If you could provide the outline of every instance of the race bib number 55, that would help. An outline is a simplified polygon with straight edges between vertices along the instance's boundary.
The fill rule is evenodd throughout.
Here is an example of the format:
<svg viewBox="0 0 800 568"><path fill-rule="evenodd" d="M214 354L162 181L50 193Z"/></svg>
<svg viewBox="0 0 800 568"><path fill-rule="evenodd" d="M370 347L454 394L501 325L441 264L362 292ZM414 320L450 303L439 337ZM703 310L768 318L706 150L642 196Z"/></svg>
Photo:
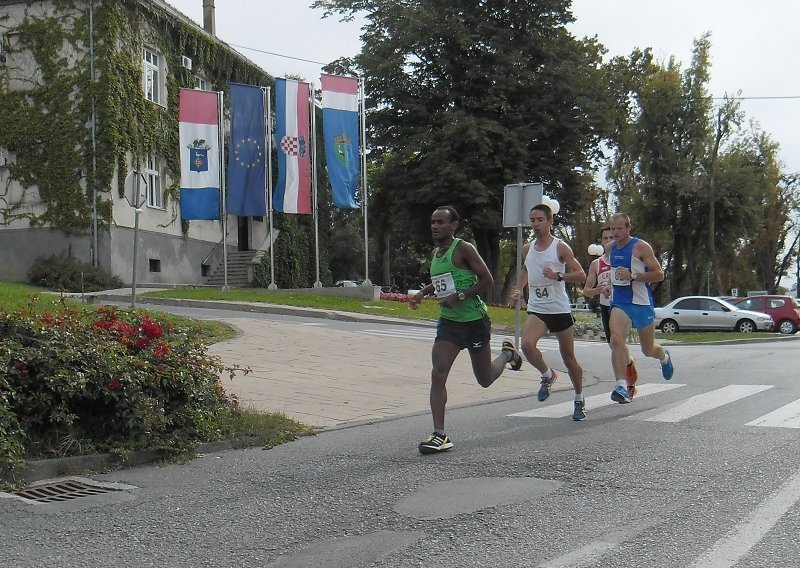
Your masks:
<svg viewBox="0 0 800 568"><path fill-rule="evenodd" d="M445 273L432 277L432 284L434 288L434 292L437 298L442 298L448 296L457 292L453 278L451 273Z"/></svg>

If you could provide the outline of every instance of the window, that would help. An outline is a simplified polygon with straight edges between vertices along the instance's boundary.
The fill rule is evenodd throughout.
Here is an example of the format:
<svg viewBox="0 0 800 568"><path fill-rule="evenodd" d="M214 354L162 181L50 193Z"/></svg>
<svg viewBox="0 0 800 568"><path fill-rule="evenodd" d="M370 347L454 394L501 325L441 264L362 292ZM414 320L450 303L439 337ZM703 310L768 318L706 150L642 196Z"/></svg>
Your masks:
<svg viewBox="0 0 800 568"><path fill-rule="evenodd" d="M143 84L146 99L158 104L162 104L161 87L161 79L160 56L154 52L144 47L143 54Z"/></svg>
<svg viewBox="0 0 800 568"><path fill-rule="evenodd" d="M160 160L152 156L148 156L145 163L144 174L147 185L147 205L150 207L163 209L163 193L161 184L160 167Z"/></svg>
<svg viewBox="0 0 800 568"><path fill-rule="evenodd" d="M687 309L692 310L701 309L699 299L693 298L688 298L683 300L682 300L674 305L673 309L681 309L685 310Z"/></svg>
<svg viewBox="0 0 800 568"><path fill-rule="evenodd" d="M160 259L156 259L150 258L149 261L149 271L152 272L161 272L161 268Z"/></svg>
<svg viewBox="0 0 800 568"><path fill-rule="evenodd" d="M708 299L701 299L699 303L700 303L700 309L707 311L720 312L725 311L724 306L720 303L714 300Z"/></svg>
<svg viewBox="0 0 800 568"><path fill-rule="evenodd" d="M771 309L775 309L783 307L785 305L785 301L782 299L777 298L773 298L768 300L769 306L767 306Z"/></svg>
<svg viewBox="0 0 800 568"><path fill-rule="evenodd" d="M204 90L208 90L208 82L203 78L195 75L194 80L194 88L197 89Z"/></svg>
<svg viewBox="0 0 800 568"><path fill-rule="evenodd" d="M761 308L761 298L749 298L737 304L737 308L745 310L757 310Z"/></svg>

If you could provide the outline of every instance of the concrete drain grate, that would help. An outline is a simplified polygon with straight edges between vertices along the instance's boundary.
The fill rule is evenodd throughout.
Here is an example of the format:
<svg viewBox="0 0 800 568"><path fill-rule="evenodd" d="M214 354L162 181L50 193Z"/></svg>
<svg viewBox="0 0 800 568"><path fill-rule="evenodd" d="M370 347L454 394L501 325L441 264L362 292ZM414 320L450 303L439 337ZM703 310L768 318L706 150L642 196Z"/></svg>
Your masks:
<svg viewBox="0 0 800 568"><path fill-rule="evenodd" d="M68 501L123 490L123 487L116 487L112 484L98 484L89 480L68 479L60 481L31 486L13 493L13 495L28 502L43 503L51 503Z"/></svg>

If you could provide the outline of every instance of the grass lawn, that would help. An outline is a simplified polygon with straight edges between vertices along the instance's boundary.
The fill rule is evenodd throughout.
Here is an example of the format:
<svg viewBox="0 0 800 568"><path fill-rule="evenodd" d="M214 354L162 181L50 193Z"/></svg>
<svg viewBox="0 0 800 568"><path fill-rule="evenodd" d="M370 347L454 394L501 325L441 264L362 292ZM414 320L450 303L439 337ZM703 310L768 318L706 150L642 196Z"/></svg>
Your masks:
<svg viewBox="0 0 800 568"><path fill-rule="evenodd" d="M147 292L142 295L150 297L201 300L222 300L234 302L253 302L378 315L408 319L419 319L433 321L439 318L439 305L434 299L428 298L423 301L416 310L412 310L406 301L386 300L370 301L361 299L303 293L293 293L289 291L275 291L253 288L232 289L224 292L217 288L180 288L169 290ZM491 305L488 311L494 328L512 328L515 324L515 310L511 307L497 306ZM580 322L599 320L595 315L587 312L575 312L576 320ZM523 310L520 321L524 322L526 315Z"/></svg>
<svg viewBox="0 0 800 568"><path fill-rule="evenodd" d="M774 340L782 338L781 334L773 332L765 332L743 333L733 331L729 332L680 332L672 334L664 334L660 332L656 332L656 337L657 341L670 341L680 343L711 343L762 340Z"/></svg>

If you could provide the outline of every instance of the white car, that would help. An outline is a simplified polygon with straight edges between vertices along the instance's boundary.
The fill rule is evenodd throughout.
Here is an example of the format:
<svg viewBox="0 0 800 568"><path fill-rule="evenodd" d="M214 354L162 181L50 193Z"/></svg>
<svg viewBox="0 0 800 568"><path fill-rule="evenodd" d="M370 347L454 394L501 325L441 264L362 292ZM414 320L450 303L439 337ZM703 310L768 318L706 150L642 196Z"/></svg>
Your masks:
<svg viewBox="0 0 800 568"><path fill-rule="evenodd" d="M664 333L674 333L681 330L709 330L738 331L744 333L759 331L771 331L774 325L772 318L767 314L746 310L742 310L722 299L708 296L688 296L678 298L662 307L655 308L655 325Z"/></svg>

